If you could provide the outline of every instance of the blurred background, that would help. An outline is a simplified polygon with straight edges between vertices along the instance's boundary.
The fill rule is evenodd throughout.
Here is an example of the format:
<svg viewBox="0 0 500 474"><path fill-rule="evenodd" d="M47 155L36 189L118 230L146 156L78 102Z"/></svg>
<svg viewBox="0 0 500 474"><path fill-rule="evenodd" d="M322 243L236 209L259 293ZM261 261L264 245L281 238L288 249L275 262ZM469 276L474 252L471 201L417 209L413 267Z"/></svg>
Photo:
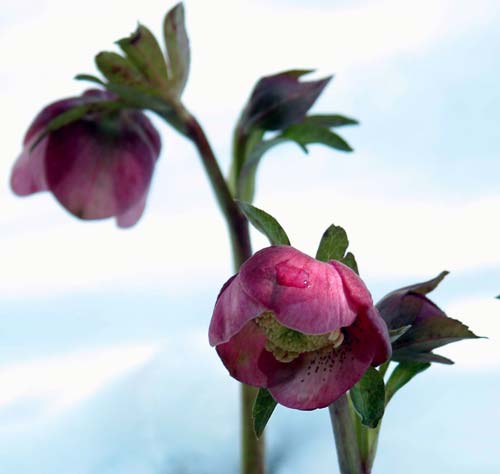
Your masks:
<svg viewBox="0 0 500 474"><path fill-rule="evenodd" d="M418 473L492 474L500 472L498 441L500 434L500 300L500 224L500 132L500 15L497 0L349 1L186 0L185 4L192 49L192 68L184 100L206 129L224 170L228 169L233 125L257 78L289 68L316 68L315 78L335 73L335 78L314 107L316 113L338 112L361 120L361 126L341 130L356 151L348 156L313 145L308 157L292 144L273 149L260 168L256 205L278 217L296 247L313 255L323 230L332 222L346 229L361 272L376 301L391 289L433 277L445 269L452 272L431 296L445 311L488 339L464 342L437 351L457 362L453 367L434 366L397 394L385 417L374 472L383 474ZM2 140L0 211L0 473L26 474L174 474L236 473L238 464L238 384L230 378L207 341L207 329L216 294L232 271L226 230L192 145L157 120L164 141L145 215L132 230L118 230L112 220L82 223L65 212L48 193L22 199L14 197L7 186L11 167L20 150L23 134L36 113L50 101L80 93L87 85L71 80L76 73L94 73L93 56L101 50L117 50L112 42L134 31L138 19L160 36L163 15L174 3L152 0L131 3L119 1L3 0L0 20ZM327 411L301 412L278 408L267 429L271 474L337 473L333 441ZM263 237L254 233L255 250L267 244Z"/></svg>

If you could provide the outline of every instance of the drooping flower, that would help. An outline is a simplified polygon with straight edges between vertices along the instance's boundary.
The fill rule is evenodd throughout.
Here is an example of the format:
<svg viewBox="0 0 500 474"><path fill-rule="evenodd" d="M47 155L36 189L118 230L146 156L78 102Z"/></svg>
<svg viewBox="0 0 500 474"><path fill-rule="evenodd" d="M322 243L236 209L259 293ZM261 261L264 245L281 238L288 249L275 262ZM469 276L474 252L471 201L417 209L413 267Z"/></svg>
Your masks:
<svg viewBox="0 0 500 474"><path fill-rule="evenodd" d="M82 219L100 219L116 216L119 227L128 227L135 224L143 212L154 168L161 146L159 134L145 115L137 110L122 109L111 112L89 112L82 117L49 133L33 148L40 135L53 119L73 108L87 104L97 104L115 99L112 93L93 89L85 92L82 96L60 100L44 108L36 117L25 135L22 153L15 163L11 177L11 186L16 195L25 196L48 189L71 214Z"/></svg>
<svg viewBox="0 0 500 474"><path fill-rule="evenodd" d="M243 264L239 272L224 284L216 303L209 331L209 339L232 376L243 383L268 389L276 401L288 407L308 410L327 406L352 387L369 367L381 364L390 357L391 349L387 328L373 304L371 296L363 282L350 268L335 260L326 263L318 261L289 246L271 246L258 252Z"/></svg>

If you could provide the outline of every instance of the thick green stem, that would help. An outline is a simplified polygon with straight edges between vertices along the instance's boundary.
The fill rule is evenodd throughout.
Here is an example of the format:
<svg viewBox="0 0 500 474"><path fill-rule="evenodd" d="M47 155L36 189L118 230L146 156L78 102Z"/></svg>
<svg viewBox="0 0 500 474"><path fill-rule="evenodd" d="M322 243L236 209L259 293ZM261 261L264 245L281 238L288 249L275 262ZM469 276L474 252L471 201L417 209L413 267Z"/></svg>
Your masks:
<svg viewBox="0 0 500 474"><path fill-rule="evenodd" d="M203 130L196 119L184 109L183 114L187 129L187 135L194 143L201 157L204 167L216 196L218 203L227 223L232 247L235 271L239 270L240 266L250 257L252 253L248 222L246 218L235 203L233 196L221 171L211 147ZM257 391L254 387L241 384L241 474L264 474L264 438L257 439L253 429L252 410Z"/></svg>
<svg viewBox="0 0 500 474"><path fill-rule="evenodd" d="M370 474L370 468L363 462L359 442L359 435L356 424L356 415L353 411L349 401L348 396L344 394L332 404L329 406L329 410L335 439L338 459L341 474Z"/></svg>
<svg viewBox="0 0 500 474"><path fill-rule="evenodd" d="M264 437L257 439L254 431L252 414L254 402L257 395L258 389L244 384L240 384L241 408L241 474L264 474L265 470L265 452Z"/></svg>

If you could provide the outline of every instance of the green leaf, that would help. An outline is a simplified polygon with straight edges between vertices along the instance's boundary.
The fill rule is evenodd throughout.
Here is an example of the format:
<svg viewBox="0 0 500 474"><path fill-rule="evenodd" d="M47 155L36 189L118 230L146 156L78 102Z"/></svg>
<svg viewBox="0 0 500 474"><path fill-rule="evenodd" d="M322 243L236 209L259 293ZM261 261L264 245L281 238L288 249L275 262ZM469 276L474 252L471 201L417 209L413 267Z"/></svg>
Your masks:
<svg viewBox="0 0 500 474"><path fill-rule="evenodd" d="M287 138L297 143L306 153L308 152L307 145L312 144L322 144L335 149L347 152L353 151L349 144L341 137L337 134L333 132L327 127L320 126L306 121L291 125L283 131L282 136Z"/></svg>
<svg viewBox="0 0 500 474"><path fill-rule="evenodd" d="M84 81L86 81L98 84L102 86L106 85L105 84L102 80L95 76L88 74L77 74L74 79Z"/></svg>
<svg viewBox="0 0 500 474"><path fill-rule="evenodd" d="M351 388L350 393L351 399L354 407L361 419L362 424L371 428L375 428L378 424L384 413L385 405L385 388L382 375L373 367L369 367L359 382Z"/></svg>
<svg viewBox="0 0 500 474"><path fill-rule="evenodd" d="M95 58L96 65L100 71L109 82L128 85L132 86L144 84L145 78L141 72L129 60L118 54L113 52L100 52Z"/></svg>
<svg viewBox="0 0 500 474"><path fill-rule="evenodd" d="M255 228L265 235L269 240L272 245L290 245L290 242L286 233L276 219L264 211L255 207L248 203L241 201L237 201L238 206Z"/></svg>
<svg viewBox="0 0 500 474"><path fill-rule="evenodd" d="M92 102L76 106L58 115L50 121L39 135L31 147L31 151L39 144L42 139L46 137L49 133L53 132L64 126L76 121L80 119L89 113L112 111L120 108L120 104L115 101L97 101L99 102L92 103Z"/></svg>
<svg viewBox="0 0 500 474"><path fill-rule="evenodd" d="M339 261L343 259L349 243L346 232L342 227L332 224L327 229L322 236L316 255L316 259L322 261L326 262L330 260L337 260Z"/></svg>
<svg viewBox="0 0 500 474"><path fill-rule="evenodd" d="M163 27L165 43L167 48L169 76L168 80L169 90L179 97L182 93L186 84L188 77L190 65L190 50L189 41L185 26L185 17L183 4L179 3L168 12L165 18Z"/></svg>
<svg viewBox="0 0 500 474"><path fill-rule="evenodd" d="M335 128L344 126L357 125L360 123L357 120L337 114L327 114L325 115L311 115L304 118L303 122L329 128Z"/></svg>
<svg viewBox="0 0 500 474"><path fill-rule="evenodd" d="M455 363L453 361L445 357L435 353L431 352L420 352L409 350L398 350L392 353L391 360L399 362L414 362L435 363L439 363L448 365L452 365Z"/></svg>
<svg viewBox="0 0 500 474"><path fill-rule="evenodd" d="M395 342L398 339L409 330L412 326L411 325L407 325L394 329L389 329L389 334L391 343Z"/></svg>
<svg viewBox="0 0 500 474"><path fill-rule="evenodd" d="M459 321L445 316L441 317L430 317L421 321L416 324L395 342L393 346L394 350L402 349L409 350L416 352L426 352L453 342L459 341L465 339L474 339L478 338L468 327Z"/></svg>
<svg viewBox="0 0 500 474"><path fill-rule="evenodd" d="M163 53L156 39L149 29L139 23L135 33L116 42L126 55L128 60L138 69L152 86L161 89L165 89L167 82L167 68Z"/></svg>
<svg viewBox="0 0 500 474"><path fill-rule="evenodd" d="M350 268L357 274L359 275L358 265L354 256L351 252L348 252L340 261Z"/></svg>
<svg viewBox="0 0 500 474"><path fill-rule="evenodd" d="M266 389L261 388L259 390L253 406L253 420L254 430L257 438L260 438L277 404L277 403L272 397L269 391Z"/></svg>
<svg viewBox="0 0 500 474"><path fill-rule="evenodd" d="M423 362L403 362L398 364L392 373L386 385L386 404L390 401L394 394L411 380L415 376L420 373L429 368L431 364Z"/></svg>

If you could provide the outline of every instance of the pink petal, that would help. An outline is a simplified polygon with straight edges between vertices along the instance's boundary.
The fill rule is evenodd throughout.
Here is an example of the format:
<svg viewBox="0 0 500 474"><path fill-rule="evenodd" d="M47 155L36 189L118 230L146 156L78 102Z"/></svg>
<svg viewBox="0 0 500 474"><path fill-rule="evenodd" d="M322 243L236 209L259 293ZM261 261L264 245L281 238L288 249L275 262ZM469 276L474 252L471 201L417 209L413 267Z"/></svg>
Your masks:
<svg viewBox="0 0 500 474"><path fill-rule="evenodd" d="M379 326L376 317L381 318L371 312L363 312L349 328L344 329L344 342L339 348L329 353L323 354L318 351L304 354L300 357L300 365L296 370L293 377L277 384L271 379L269 389L275 400L287 407L305 410L309 410L326 407L352 387L362 376L369 366L374 364L376 358L381 356L381 349L387 339L378 331L384 332L382 326Z"/></svg>
<svg viewBox="0 0 500 474"><path fill-rule="evenodd" d="M117 225L121 228L127 228L135 225L142 215L145 208L147 197L147 191L140 200L126 211L116 216Z"/></svg>
<svg viewBox="0 0 500 474"><path fill-rule="evenodd" d="M349 301L353 307L357 310L361 308L367 308L373 306L373 301L370 293L366 286L359 276L349 267L338 261L333 260L328 263L333 266L341 278Z"/></svg>
<svg viewBox="0 0 500 474"><path fill-rule="evenodd" d="M136 111L130 111L131 121L136 123L138 129L140 128L144 134L143 138L150 143L156 161L158 157L161 149L161 140L160 136L158 132L149 119L144 113Z"/></svg>
<svg viewBox="0 0 500 474"><path fill-rule="evenodd" d="M23 143L24 145L36 138L41 131L46 127L51 120L73 107L81 104L83 100L79 97L71 97L73 98L68 98L57 101L43 108L34 119L25 135Z"/></svg>
<svg viewBox="0 0 500 474"><path fill-rule="evenodd" d="M420 301L421 305L420 310L414 321L415 324L431 318L440 318L447 317L445 313L433 302L423 295L410 293L405 299L411 297L415 300Z"/></svg>
<svg viewBox="0 0 500 474"><path fill-rule="evenodd" d="M300 359L301 364L291 379L273 386L271 380L269 390L275 400L281 404L290 408L305 410L311 410L325 407L329 405L348 390L355 384L370 365L370 359L355 357L351 347L343 345L335 351L322 356L317 352L303 354Z"/></svg>
<svg viewBox="0 0 500 474"><path fill-rule="evenodd" d="M386 323L380 315L377 309L372 305L366 313L366 318L361 318L362 323L367 328L363 330L370 334L370 341L374 347L374 354L371 366L377 366L385 362L391 357L392 351L392 347L388 330Z"/></svg>
<svg viewBox="0 0 500 474"><path fill-rule="evenodd" d="M343 268L340 274L332 264L318 261L289 246L272 246L259 251L241 267L241 285L249 295L274 312L279 322L288 327L306 334L323 334L351 324L356 317L358 304L353 305L349 299L351 295L346 293Z"/></svg>
<svg viewBox="0 0 500 474"><path fill-rule="evenodd" d="M230 279L224 286L220 293L215 306L209 329L209 343L213 346L226 342L243 328L247 322L263 313L267 309L248 295L241 287L239 273Z"/></svg>
<svg viewBox="0 0 500 474"><path fill-rule="evenodd" d="M34 142L34 138L26 144L20 156L16 161L11 175L10 182L11 187L14 193L20 196L26 196L47 189L47 184L45 176L45 169L44 164L45 152L47 144L47 140L45 137L31 152L31 147Z"/></svg>
<svg viewBox="0 0 500 474"><path fill-rule="evenodd" d="M231 376L243 383L259 387L267 387L271 375L274 381L282 381L288 379L292 374L295 367L293 363L288 364L277 361L272 354L265 349L266 337L264 333L253 321L249 321L240 331L227 342L216 346L217 352Z"/></svg>
<svg viewBox="0 0 500 474"><path fill-rule="evenodd" d="M46 172L49 188L64 207L78 217L85 219L98 219L125 213L142 200L148 189L152 175L155 157L151 154L151 146L131 130L123 129L118 133L107 132L93 122L81 120L68 125L52 133L49 138L46 153Z"/></svg>

